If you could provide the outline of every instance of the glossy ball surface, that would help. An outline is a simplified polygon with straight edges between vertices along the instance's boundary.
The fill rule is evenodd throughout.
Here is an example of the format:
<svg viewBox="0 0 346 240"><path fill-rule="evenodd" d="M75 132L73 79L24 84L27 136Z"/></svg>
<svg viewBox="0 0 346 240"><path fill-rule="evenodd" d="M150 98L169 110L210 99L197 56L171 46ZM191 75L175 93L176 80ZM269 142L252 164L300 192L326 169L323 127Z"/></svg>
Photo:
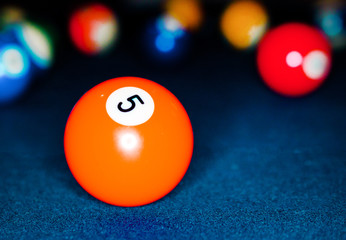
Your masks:
<svg viewBox="0 0 346 240"><path fill-rule="evenodd" d="M300 23L287 23L275 28L267 33L259 43L257 55L257 64L260 75L266 84L273 90L280 94L293 97L306 95L319 87L327 77L331 66L331 48L329 43L325 36L316 28Z"/></svg>
<svg viewBox="0 0 346 240"><path fill-rule="evenodd" d="M107 203L119 206L138 206L148 204L161 198L170 192L182 179L190 163L193 150L193 133L189 118L185 110L177 98L170 92L160 85L145 79L133 77L123 77L109 80L102 83L89 90L77 103L73 109L67 121L64 140L65 154L70 169L74 177L85 190L98 199Z"/></svg>
<svg viewBox="0 0 346 240"><path fill-rule="evenodd" d="M268 22L268 16L266 11L264 7L259 3L255 1L251 0L245 0L241 1L236 1L231 3L226 9L223 14L221 18L221 30L224 36L228 41L231 45L240 50L249 48L257 44L265 32L267 28Z"/></svg>

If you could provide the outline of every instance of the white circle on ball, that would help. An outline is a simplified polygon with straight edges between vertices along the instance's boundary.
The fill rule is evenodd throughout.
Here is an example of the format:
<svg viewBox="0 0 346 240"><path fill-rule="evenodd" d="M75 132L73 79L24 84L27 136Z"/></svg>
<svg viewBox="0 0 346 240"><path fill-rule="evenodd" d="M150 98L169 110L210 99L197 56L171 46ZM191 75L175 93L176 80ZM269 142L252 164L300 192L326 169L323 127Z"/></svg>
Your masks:
<svg viewBox="0 0 346 240"><path fill-rule="evenodd" d="M111 119L120 124L126 126L136 126L144 123L150 119L154 112L155 105L153 99L149 93L142 89L135 87L123 87L111 93L107 100L106 105L106 110Z"/></svg>
<svg viewBox="0 0 346 240"><path fill-rule="evenodd" d="M6 50L3 54L2 59L2 60L4 64L6 71L11 74L15 75L19 74L23 71L25 66L24 64L24 60L22 54L16 49L12 49L14 48Z"/></svg>
<svg viewBox="0 0 346 240"><path fill-rule="evenodd" d="M326 54L323 52L319 50L315 50L310 52L310 53L306 55L303 61L303 70L307 77L311 79L316 80L320 79L326 72L329 64L329 60Z"/></svg>
<svg viewBox="0 0 346 240"><path fill-rule="evenodd" d="M295 51L292 51L288 53L286 57L286 61L287 65L293 68L297 67L301 65L303 61L303 57L302 56L299 52Z"/></svg>

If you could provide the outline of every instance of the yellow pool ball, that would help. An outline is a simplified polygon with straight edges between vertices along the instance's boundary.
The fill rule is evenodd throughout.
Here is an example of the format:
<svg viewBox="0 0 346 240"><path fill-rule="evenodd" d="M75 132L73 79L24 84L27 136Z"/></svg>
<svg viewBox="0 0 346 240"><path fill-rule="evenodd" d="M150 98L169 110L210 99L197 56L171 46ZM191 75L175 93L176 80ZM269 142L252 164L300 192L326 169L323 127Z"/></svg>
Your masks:
<svg viewBox="0 0 346 240"><path fill-rule="evenodd" d="M0 9L0 27L4 27L10 24L12 24L20 22L24 20L25 18L25 14L24 10L15 6L5 6Z"/></svg>
<svg viewBox="0 0 346 240"><path fill-rule="evenodd" d="M265 32L267 28L268 22L268 16L266 11L264 7L259 3L255 1L251 0L239 0L231 3L226 9L223 14L221 18L221 30L224 36L228 41L232 45L236 48L241 50L243 49L247 49L257 44Z"/></svg>
<svg viewBox="0 0 346 240"><path fill-rule="evenodd" d="M170 0L166 1L165 6L167 13L174 18L178 20L185 30L194 30L198 29L201 24L203 16L202 11L201 5L199 1L200 0Z"/></svg>

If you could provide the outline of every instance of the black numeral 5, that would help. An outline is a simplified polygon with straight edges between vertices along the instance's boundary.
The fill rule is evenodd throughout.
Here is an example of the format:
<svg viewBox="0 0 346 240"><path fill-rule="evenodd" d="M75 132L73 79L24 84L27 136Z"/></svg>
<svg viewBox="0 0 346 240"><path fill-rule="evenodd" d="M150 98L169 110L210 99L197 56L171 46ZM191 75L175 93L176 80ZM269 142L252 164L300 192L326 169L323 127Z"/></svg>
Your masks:
<svg viewBox="0 0 346 240"><path fill-rule="evenodd" d="M118 107L119 111L124 112L129 112L133 110L136 106L136 102L135 104L134 99L136 99L137 98L140 103L143 104L144 104L144 102L138 95L134 95L126 99L131 103L131 106L130 107L126 109L122 108L122 104L124 103L120 102L118 105Z"/></svg>

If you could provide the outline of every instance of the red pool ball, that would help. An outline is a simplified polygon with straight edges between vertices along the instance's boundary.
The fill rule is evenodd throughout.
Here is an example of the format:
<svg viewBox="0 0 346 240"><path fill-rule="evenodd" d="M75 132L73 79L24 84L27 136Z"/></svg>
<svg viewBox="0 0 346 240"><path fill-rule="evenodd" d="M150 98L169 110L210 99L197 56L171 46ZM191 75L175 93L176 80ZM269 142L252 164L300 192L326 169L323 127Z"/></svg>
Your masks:
<svg viewBox="0 0 346 240"><path fill-rule="evenodd" d="M329 43L325 36L317 29L301 23L287 23L275 28L267 33L261 41L258 47L257 58L257 64L260 74L267 85L273 90L280 94L293 97L306 95L319 87L327 77L331 66L331 48Z"/></svg>
<svg viewBox="0 0 346 240"><path fill-rule="evenodd" d="M113 46L115 42L118 37L118 22L116 17L112 10L106 6L101 4L91 4L83 7L74 12L70 19L69 24L69 30L72 41L77 48L85 54L94 55L98 54L105 53Z"/></svg>
<svg viewBox="0 0 346 240"><path fill-rule="evenodd" d="M76 104L71 112L66 125L64 140L65 155L71 172L80 185L89 193L95 197L107 203L119 206L137 206L151 203L161 198L170 192L182 179L189 165L193 149L193 133L189 118L183 106L175 96L161 85L145 79L133 77L123 77L109 80L102 83L89 90Z"/></svg>

